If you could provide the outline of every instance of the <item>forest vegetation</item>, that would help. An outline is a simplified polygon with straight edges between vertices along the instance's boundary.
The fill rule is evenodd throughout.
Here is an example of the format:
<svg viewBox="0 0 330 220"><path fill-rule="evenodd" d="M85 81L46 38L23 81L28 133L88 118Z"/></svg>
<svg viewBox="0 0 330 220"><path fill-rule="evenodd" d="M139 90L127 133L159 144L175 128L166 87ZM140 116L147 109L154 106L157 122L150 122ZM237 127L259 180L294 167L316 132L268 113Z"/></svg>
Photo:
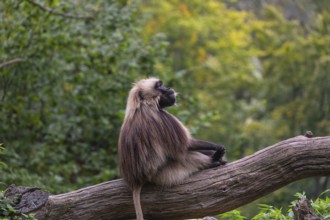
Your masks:
<svg viewBox="0 0 330 220"><path fill-rule="evenodd" d="M330 1L295 0L156 0L93 0L48 0L6 0L0 2L0 177L0 190L4 190L11 184L40 187L54 194L65 192L119 178L117 151L117 144L120 127L124 118L126 99L132 84L139 79L152 76L160 77L164 83L176 89L179 94L177 106L168 110L185 123L195 137L226 145L226 160L234 161L281 140L302 134L309 129L316 136L330 136ZM291 201L295 199L295 193L303 194L316 202L320 194L330 188L329 176L297 181L239 210L250 218L260 212L256 204L265 204L262 209L265 213L271 207L286 212ZM326 208L330 216L329 199Z"/></svg>

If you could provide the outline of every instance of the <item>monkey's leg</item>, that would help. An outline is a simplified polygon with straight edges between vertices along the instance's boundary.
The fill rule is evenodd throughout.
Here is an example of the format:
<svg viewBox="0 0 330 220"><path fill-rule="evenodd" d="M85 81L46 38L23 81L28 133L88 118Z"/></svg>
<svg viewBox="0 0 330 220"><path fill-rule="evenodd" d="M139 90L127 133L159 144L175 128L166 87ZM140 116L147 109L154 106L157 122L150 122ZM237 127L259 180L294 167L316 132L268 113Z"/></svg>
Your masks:
<svg viewBox="0 0 330 220"><path fill-rule="evenodd" d="M224 151L225 147L223 145L219 145L211 142L201 140L193 139L195 140L191 140L191 141L188 148L190 150L197 150L195 151L204 150L213 150L215 151L220 150Z"/></svg>
<svg viewBox="0 0 330 220"><path fill-rule="evenodd" d="M174 160L170 160L163 166L159 169L155 176L153 176L150 182L152 182L158 185L169 186L181 183L182 181L193 173L206 168L209 168L212 163L212 158L201 153L194 151L189 152L185 155L183 155L183 158L180 158L180 161Z"/></svg>
<svg viewBox="0 0 330 220"><path fill-rule="evenodd" d="M215 154L216 151L212 150L189 150L192 151L196 151L208 156L211 157Z"/></svg>
<svg viewBox="0 0 330 220"><path fill-rule="evenodd" d="M194 139L196 140L192 140L189 146L188 150L191 151L197 151L211 157L214 164L211 165L211 167L213 167L221 165L226 164L226 160L225 162L222 158L224 156L225 152L225 147L222 145L218 145L211 142L204 141Z"/></svg>

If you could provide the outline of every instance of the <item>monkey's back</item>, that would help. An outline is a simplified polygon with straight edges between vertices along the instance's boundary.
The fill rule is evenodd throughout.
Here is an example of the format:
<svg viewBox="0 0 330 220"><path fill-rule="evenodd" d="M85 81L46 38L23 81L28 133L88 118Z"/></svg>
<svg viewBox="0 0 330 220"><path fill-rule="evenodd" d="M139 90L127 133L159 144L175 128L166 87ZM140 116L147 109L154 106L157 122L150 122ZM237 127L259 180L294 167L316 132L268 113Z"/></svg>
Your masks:
<svg viewBox="0 0 330 220"><path fill-rule="evenodd" d="M175 117L163 110L156 109L151 109L147 106L143 106L135 111L131 117L127 117L122 126L119 139L119 156L120 170L121 174L131 188L144 184L147 181L152 181L152 179L160 168L170 160L176 160L186 153L190 136L189 133L183 125Z"/></svg>

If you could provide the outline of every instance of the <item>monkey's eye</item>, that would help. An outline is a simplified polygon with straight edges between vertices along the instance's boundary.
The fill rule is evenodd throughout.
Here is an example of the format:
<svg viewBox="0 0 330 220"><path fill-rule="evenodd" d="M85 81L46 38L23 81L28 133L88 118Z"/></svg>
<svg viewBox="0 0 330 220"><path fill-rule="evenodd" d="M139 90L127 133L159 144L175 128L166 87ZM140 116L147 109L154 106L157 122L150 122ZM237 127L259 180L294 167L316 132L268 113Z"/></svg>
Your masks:
<svg viewBox="0 0 330 220"><path fill-rule="evenodd" d="M156 84L156 88L158 88L162 86L163 84L163 82L161 81L157 81Z"/></svg>

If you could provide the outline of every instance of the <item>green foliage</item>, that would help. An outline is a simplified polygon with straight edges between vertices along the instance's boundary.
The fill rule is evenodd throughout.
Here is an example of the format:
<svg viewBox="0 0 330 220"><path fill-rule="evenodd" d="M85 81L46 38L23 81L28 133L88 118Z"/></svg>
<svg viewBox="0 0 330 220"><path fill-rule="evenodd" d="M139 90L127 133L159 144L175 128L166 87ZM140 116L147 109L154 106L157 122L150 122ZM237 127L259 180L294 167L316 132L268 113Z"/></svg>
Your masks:
<svg viewBox="0 0 330 220"><path fill-rule="evenodd" d="M246 217L242 216L239 210L235 210L219 215L220 219L227 220L242 220L247 219Z"/></svg>
<svg viewBox="0 0 330 220"><path fill-rule="evenodd" d="M260 212L256 216L251 219L254 220L265 220L269 219L280 220L284 220L288 219L282 214L282 210L280 209L275 208L271 206L264 204L259 205L261 208Z"/></svg>
<svg viewBox="0 0 330 220"><path fill-rule="evenodd" d="M203 1L154 1L144 0L142 10L150 14L143 32L145 39L157 32L164 32L168 37L171 69L175 72L175 86L180 89L179 110L177 114L188 126L195 136L227 145L226 155L230 161L249 155L262 148L283 139L302 134L307 130L311 130L318 136L330 135L330 108L329 87L330 83L328 51L329 51L329 10L311 11L307 20L286 19L287 9L274 4L264 4L264 7L256 8L257 14L242 10L238 11L228 7L224 2L211 0ZM310 190L317 188L312 181L305 180L274 193L258 203L287 204L291 199L288 192L307 189L309 194L318 192ZM253 217L255 208L251 207L244 211L250 214L249 218ZM313 6L309 6L301 15L306 15ZM236 1L243 5L252 1ZM292 0L285 4L296 5ZM298 5L301 10L302 5Z"/></svg>
<svg viewBox="0 0 330 220"><path fill-rule="evenodd" d="M311 202L312 207L318 216L320 216L325 219L330 219L330 199L327 195L324 199L320 198L323 197L325 194L330 193L330 189L327 189L329 190L324 191L316 200Z"/></svg>
<svg viewBox="0 0 330 220"><path fill-rule="evenodd" d="M227 8L225 4L215 0L201 1L179 1L173 0L169 1L146 1L143 10L151 15L145 27L144 35L149 35L159 31L167 34L169 41L169 55L172 59L171 68L174 72L177 79L184 79L175 82L175 86L180 89L181 106L187 113L179 115L197 137L211 140L231 146L226 155L231 158L244 155L245 152L236 153L236 147L243 138L240 136L242 124L256 107L261 105L259 100L251 100L255 91L259 86L260 81L254 70L254 64L250 61L255 51L251 48L252 42L250 25L254 23L254 16L250 13Z"/></svg>
<svg viewBox="0 0 330 220"><path fill-rule="evenodd" d="M324 219L329 219L330 217L330 199L327 195L326 197L325 195L330 192L330 189L328 189L319 195L319 196L315 201L311 200L310 201L311 206L313 209L316 215ZM306 199L306 197L305 193L297 193L296 192L295 197L299 199L300 198ZM291 211L289 211L288 215L290 218L288 219L293 219L293 212ZM295 206L297 202L298 201L293 201L291 204L291 208Z"/></svg>
<svg viewBox="0 0 330 220"><path fill-rule="evenodd" d="M8 166L7 165L5 162L1 161L0 162L0 173L4 173L4 168ZM4 155L5 149L2 143L0 143L0 158ZM0 180L0 185L5 185L5 183Z"/></svg>
<svg viewBox="0 0 330 220"><path fill-rule="evenodd" d="M189 113L180 112L180 116L198 137L212 140L231 146L226 155L230 158L240 158L279 140L303 133L307 130L311 130L319 135L326 135L330 133L329 105L330 81L328 72L329 31L327 25L330 13L324 11L310 21L314 26L304 27L296 20L289 20L284 17L283 12L273 5L267 5L259 11L259 17L245 11L239 11L228 8L225 4L215 0L201 1L145 1L142 9L150 15L143 33L145 38L155 33L160 32L166 33L170 43L168 49L172 62L170 63L177 79L184 78L184 81L176 81L175 85L180 89L183 101L179 104Z"/></svg>
<svg viewBox="0 0 330 220"><path fill-rule="evenodd" d="M49 13L27 1L13 1L9 0L0 2L2 20L0 28L4 34L0 34L0 61L7 61L19 57L25 61L2 68L0 72L0 138L7 146L6 154L0 157L8 165L0 175L4 184L31 185L45 187L53 193L67 191L80 187L112 179L117 177L117 140L120 126L123 119L127 93L134 81L149 74L158 75L154 67L164 58L166 43L161 35L150 36L150 41L145 42L139 37L141 21L136 1L131 1L124 4L118 1L74 1L61 1L41 2L42 6L62 13L74 15L92 15L94 19L74 19Z"/></svg>
<svg viewBox="0 0 330 220"><path fill-rule="evenodd" d="M146 0L136 1L110 0L80 1L76 0L36 1L42 8L27 1L6 0L0 2L0 65L9 61L18 61L0 68L0 141L5 144L0 146L0 188L5 188L10 184L36 186L45 188L52 193L64 192L112 179L118 178L117 163L117 140L124 113L126 98L132 83L143 77L158 76L179 92L178 107L169 110L179 117L197 138L205 139L226 145L228 161L232 161L250 154L277 141L312 130L317 136L330 135L330 57L330 24L329 2L316 5L311 1L305 12L308 20L286 19L284 9L273 4L266 4L254 11L233 9L248 1L184 0L154 1ZM306 194L318 194L313 181L304 180L274 193L258 203L273 203L262 207L262 215L282 216L286 210L271 208L292 201L288 192L306 189ZM224 214L224 218L243 219L238 211ZM326 202L316 200L312 204L325 210ZM247 212L253 217L255 208L249 208Z"/></svg>
<svg viewBox="0 0 330 220"><path fill-rule="evenodd" d="M19 212L12 206L15 202L4 196L4 192L2 191L0 191L0 216L2 220L38 220L31 214L23 214Z"/></svg>
<svg viewBox="0 0 330 220"><path fill-rule="evenodd" d="M290 21L286 20L282 14L272 6L269 6L263 11L264 23L254 30L257 46L260 50L259 55L263 65L263 77L264 79L263 88L268 100L264 109L270 116L275 133L278 138L284 138L302 133L307 130L311 130L321 136L330 134L330 121L329 110L330 78L328 72L330 65L328 54L329 48L329 36L330 34L328 26L324 24L329 22L329 12L324 12L315 17L314 27L307 27L307 29L302 26L295 20Z"/></svg>
<svg viewBox="0 0 330 220"><path fill-rule="evenodd" d="M0 143L0 155L3 155L5 150L5 148L4 148L2 143ZM5 163L0 161L0 167L6 166L6 164Z"/></svg>
<svg viewBox="0 0 330 220"><path fill-rule="evenodd" d="M291 203L290 207L288 207L289 211L287 214L283 214L283 210L266 204L259 204L260 210L260 212L250 219L254 220L270 220L268 219L277 220L289 220L294 219L294 215L292 211L292 207L295 207L297 200L296 200L292 202ZM330 217L330 201L328 197L323 198L325 199L320 198L320 197L329 192L330 192L330 190L326 190L326 191L322 193L316 201L311 201L311 205L316 215L322 218L327 219ZM234 210L223 214L217 216L221 219L236 220L249 219L241 215L240 211L236 210ZM302 198L306 198L306 197L305 193L296 193L295 196L297 199Z"/></svg>

